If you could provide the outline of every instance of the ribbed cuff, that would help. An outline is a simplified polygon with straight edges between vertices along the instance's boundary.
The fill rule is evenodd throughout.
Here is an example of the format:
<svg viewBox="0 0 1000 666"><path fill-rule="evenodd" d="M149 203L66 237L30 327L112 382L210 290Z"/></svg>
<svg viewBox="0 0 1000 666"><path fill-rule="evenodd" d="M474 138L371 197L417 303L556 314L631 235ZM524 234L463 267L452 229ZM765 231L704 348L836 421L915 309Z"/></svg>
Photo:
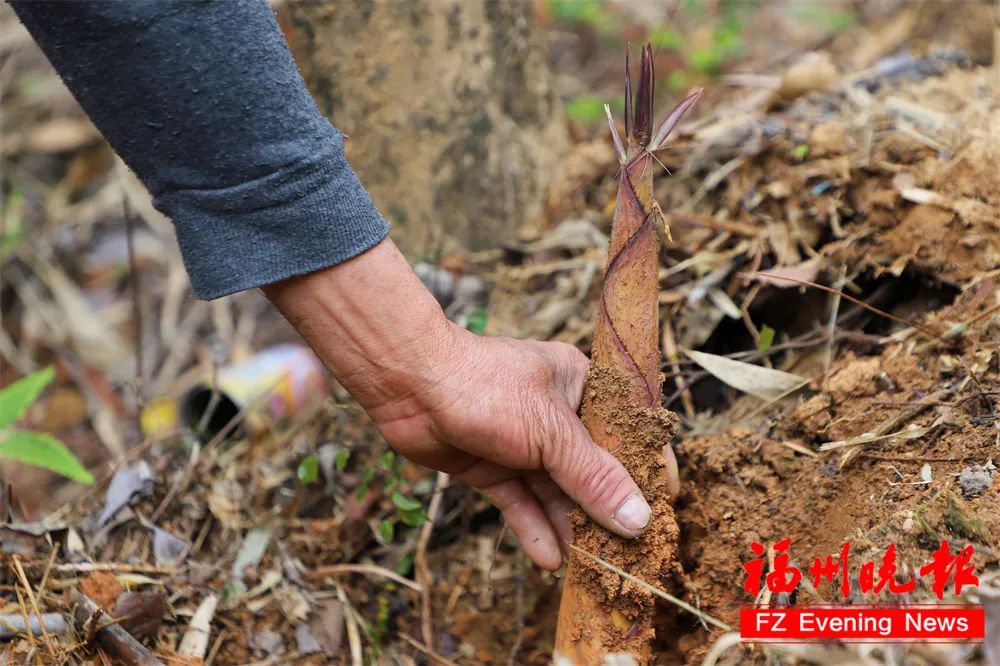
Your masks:
<svg viewBox="0 0 1000 666"><path fill-rule="evenodd" d="M201 299L212 299L322 269L345 261L371 248L387 236L389 227L360 183L337 144L333 142L321 153L247 183L229 188L167 191L154 198L155 205L173 220L185 265L191 277L194 296Z"/></svg>

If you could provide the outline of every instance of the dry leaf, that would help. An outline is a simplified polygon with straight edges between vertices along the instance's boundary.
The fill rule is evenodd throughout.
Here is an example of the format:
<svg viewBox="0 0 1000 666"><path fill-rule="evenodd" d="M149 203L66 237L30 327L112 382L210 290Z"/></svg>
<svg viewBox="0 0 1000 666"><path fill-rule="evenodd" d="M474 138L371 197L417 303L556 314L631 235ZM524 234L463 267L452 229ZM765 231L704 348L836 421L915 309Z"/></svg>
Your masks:
<svg viewBox="0 0 1000 666"><path fill-rule="evenodd" d="M708 290L707 295L710 301L729 318L736 319L740 319L742 315L740 309L724 291L716 287L713 287Z"/></svg>
<svg viewBox="0 0 1000 666"><path fill-rule="evenodd" d="M270 657L280 656L286 654L287 650L281 635L277 632L270 629L263 629L254 633L250 638L249 645L252 649L257 650L266 654Z"/></svg>
<svg viewBox="0 0 1000 666"><path fill-rule="evenodd" d="M807 383L808 379L789 373L738 361L712 354L685 349L684 352L696 363L711 374L729 386L765 400L776 400Z"/></svg>
<svg viewBox="0 0 1000 666"><path fill-rule="evenodd" d="M92 123L86 118L56 118L38 125L29 132L24 142L26 148L31 151L46 153L66 152L78 149L99 139L100 135Z"/></svg>
<svg viewBox="0 0 1000 666"><path fill-rule="evenodd" d="M135 637L141 640L156 636L159 630L167 610L167 601L165 593L161 590L140 592L123 592L117 599L114 615L123 619L119 624Z"/></svg>
<svg viewBox="0 0 1000 666"><path fill-rule="evenodd" d="M153 531L153 547L155 560L158 565L167 566L171 566L179 564L187 554L188 548L187 542L173 535L169 532L161 528L151 525L146 525Z"/></svg>
<svg viewBox="0 0 1000 666"><path fill-rule="evenodd" d="M312 634L319 643L324 653L328 656L333 657L339 654L342 644L345 625L344 620L344 611L342 603L336 599L325 599L320 601L318 606L309 622L309 627Z"/></svg>
<svg viewBox="0 0 1000 666"><path fill-rule="evenodd" d="M246 535L232 567L233 583L239 593L245 592L244 573L249 566L254 568L258 566L271 540L273 530L272 523L269 519L264 525L249 530Z"/></svg>
<svg viewBox="0 0 1000 666"><path fill-rule="evenodd" d="M822 266L822 259L818 257L790 266L782 266L771 268L761 272L754 273L750 276L762 283L781 288L799 287L803 285L791 280L814 282Z"/></svg>
<svg viewBox="0 0 1000 666"><path fill-rule="evenodd" d="M315 654L323 649L307 624L300 622L295 627L295 638L298 653L302 655Z"/></svg>
<svg viewBox="0 0 1000 666"><path fill-rule="evenodd" d="M912 426L900 431L886 434L880 436L873 432L866 432L856 436L843 440L827 442L820 445L820 451L825 451L895 438L906 439L916 439L928 433L932 429L929 427L922 427Z"/></svg>
<svg viewBox="0 0 1000 666"><path fill-rule="evenodd" d="M135 465L119 469L113 477L106 494L105 507L98 520L98 526L103 525L136 497L149 495L153 489L154 481L152 468L146 461L141 461Z"/></svg>

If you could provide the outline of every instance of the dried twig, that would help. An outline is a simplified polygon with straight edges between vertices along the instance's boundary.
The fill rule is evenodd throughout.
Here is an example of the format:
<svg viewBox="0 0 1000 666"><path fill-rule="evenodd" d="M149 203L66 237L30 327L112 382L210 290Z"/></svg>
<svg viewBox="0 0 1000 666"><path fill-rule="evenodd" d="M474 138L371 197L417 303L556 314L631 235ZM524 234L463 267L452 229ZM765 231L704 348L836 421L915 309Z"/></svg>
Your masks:
<svg viewBox="0 0 1000 666"><path fill-rule="evenodd" d="M515 604L517 636L508 656L508 666L516 666L516 659L521 649L524 638L525 617L524 600L524 553L523 550L518 553L517 563L518 567L518 571L515 577Z"/></svg>
<svg viewBox="0 0 1000 666"><path fill-rule="evenodd" d="M591 559L603 567L642 587L654 595L663 599L694 615L703 621L725 631L732 631L732 627L725 623L709 615L678 598L617 567L594 555L572 544L568 544L571 549Z"/></svg>
<svg viewBox="0 0 1000 666"><path fill-rule="evenodd" d="M36 617L40 619L40 627L42 636L47 650L51 656L56 656L56 650L53 644L52 639L48 632L40 609L33 591L21 564L21 558L16 554L12 556L12 566L26 593ZM25 627L31 623L26 622Z"/></svg>
<svg viewBox="0 0 1000 666"><path fill-rule="evenodd" d="M193 657L200 660L204 658L207 649L211 631L211 624L218 602L218 596L209 593L201 602L190 620L187 630L183 636L177 651L179 656L186 657Z"/></svg>
<svg viewBox="0 0 1000 666"><path fill-rule="evenodd" d="M335 584L338 599L342 605L344 613L345 625L347 630L349 647L353 666L363 666L363 655L357 615L342 586L338 584Z"/></svg>
<svg viewBox="0 0 1000 666"><path fill-rule="evenodd" d="M104 572L173 575L185 570L180 567L172 566L165 566L137 563L99 562L97 563L65 563L52 565L51 570L60 573L81 573ZM28 569L40 569L47 563L39 562L24 562L23 566Z"/></svg>
<svg viewBox="0 0 1000 666"><path fill-rule="evenodd" d="M422 592L423 588L420 584L404 577L391 570L375 565L346 563L321 567L303 573L305 579L318 579L326 577L332 577L354 573L384 577L417 592Z"/></svg>
<svg viewBox="0 0 1000 666"><path fill-rule="evenodd" d="M134 244L135 225L130 205L127 196L123 196L122 200L123 214L125 222L125 234L128 260L129 264L129 276L133 307L133 314L136 331L135 358L135 374L137 382L136 391L140 408L146 400L145 391L144 334L141 300L140 283Z"/></svg>
<svg viewBox="0 0 1000 666"><path fill-rule="evenodd" d="M456 662L450 660L436 653L430 648L409 636L405 634L400 634L401 638L433 661L444 666L458 666Z"/></svg>
<svg viewBox="0 0 1000 666"><path fill-rule="evenodd" d="M28 633L36 636L42 634L43 630L56 634L60 634L66 631L67 625L65 618L61 613L44 613L39 617L33 616L29 617L28 625L25 625L23 615L0 615L0 640L7 640ZM29 627L26 632L25 626Z"/></svg>
<svg viewBox="0 0 1000 666"><path fill-rule="evenodd" d="M685 414L689 421L696 417L696 412L690 387L680 368L680 358L669 316L662 321L662 336L663 350L671 370L671 377L674 381L681 399Z"/></svg>
<svg viewBox="0 0 1000 666"><path fill-rule="evenodd" d="M427 560L427 549L441 506L444 493L449 484L450 476L446 473L438 471L436 478L434 490L425 521L421 529L414 560L416 577L421 589L421 626L424 643L430 648L434 648L433 637L431 597L432 575Z"/></svg>

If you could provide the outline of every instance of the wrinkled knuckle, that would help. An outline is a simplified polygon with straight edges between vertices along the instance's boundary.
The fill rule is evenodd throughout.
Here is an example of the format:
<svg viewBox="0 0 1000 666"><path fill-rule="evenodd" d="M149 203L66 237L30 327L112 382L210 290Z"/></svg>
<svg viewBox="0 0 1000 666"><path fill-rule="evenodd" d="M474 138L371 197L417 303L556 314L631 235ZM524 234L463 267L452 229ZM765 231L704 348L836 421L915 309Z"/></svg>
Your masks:
<svg viewBox="0 0 1000 666"><path fill-rule="evenodd" d="M535 442L536 450L543 452L543 459L551 460L555 456L563 456L570 448L572 431L556 404L549 400L535 399L531 408L534 422L530 437Z"/></svg>
<svg viewBox="0 0 1000 666"><path fill-rule="evenodd" d="M585 494L594 504L603 506L616 505L625 500L631 489L631 484L627 478L620 474L607 471L603 473L596 473L584 475L583 479L585 484L582 490Z"/></svg>

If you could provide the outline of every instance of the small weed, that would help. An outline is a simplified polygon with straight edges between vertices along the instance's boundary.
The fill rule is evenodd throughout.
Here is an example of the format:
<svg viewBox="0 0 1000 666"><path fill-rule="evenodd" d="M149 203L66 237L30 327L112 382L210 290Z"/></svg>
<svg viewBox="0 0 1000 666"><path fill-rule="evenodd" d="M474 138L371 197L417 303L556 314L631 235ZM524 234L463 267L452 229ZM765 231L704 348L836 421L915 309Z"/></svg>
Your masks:
<svg viewBox="0 0 1000 666"><path fill-rule="evenodd" d="M318 457L314 454L310 454L303 459L297 470L297 475L300 481L304 484L310 484L314 483L318 480L319 470L319 464Z"/></svg>
<svg viewBox="0 0 1000 666"><path fill-rule="evenodd" d="M335 467L338 472L342 472L345 470L351 455L350 449L342 448L335 454Z"/></svg>
<svg viewBox="0 0 1000 666"><path fill-rule="evenodd" d="M758 350L763 353L768 351L772 345L776 334L775 330L769 326L765 324L760 331L758 342Z"/></svg>
<svg viewBox="0 0 1000 666"><path fill-rule="evenodd" d="M985 535L985 527L982 521L974 516L964 514L955 501L949 501L947 512L945 516L945 523L948 529L957 536L973 541L983 542L986 540Z"/></svg>
<svg viewBox="0 0 1000 666"><path fill-rule="evenodd" d="M83 484L92 485L95 479L77 457L64 444L47 433L13 428L13 424L24 416L43 390L54 379L54 371L49 367L14 382L0 391L0 458L6 458L49 470Z"/></svg>
<svg viewBox="0 0 1000 666"><path fill-rule="evenodd" d="M389 449L379 457L377 464L368 466L363 470L361 481L356 492L356 499L361 502L366 496L376 476L381 476L386 493L388 493L394 508L393 513L379 522L378 529L379 535L384 543L392 543L398 532L397 526L401 524L408 528L420 527L428 518L421 502L403 493L401 489L405 484L405 460ZM347 456L340 458L338 452L337 466L341 471L347 464Z"/></svg>
<svg viewBox="0 0 1000 666"><path fill-rule="evenodd" d="M552 16L560 20L581 22L593 25L600 25L606 0L549 0L548 9Z"/></svg>

